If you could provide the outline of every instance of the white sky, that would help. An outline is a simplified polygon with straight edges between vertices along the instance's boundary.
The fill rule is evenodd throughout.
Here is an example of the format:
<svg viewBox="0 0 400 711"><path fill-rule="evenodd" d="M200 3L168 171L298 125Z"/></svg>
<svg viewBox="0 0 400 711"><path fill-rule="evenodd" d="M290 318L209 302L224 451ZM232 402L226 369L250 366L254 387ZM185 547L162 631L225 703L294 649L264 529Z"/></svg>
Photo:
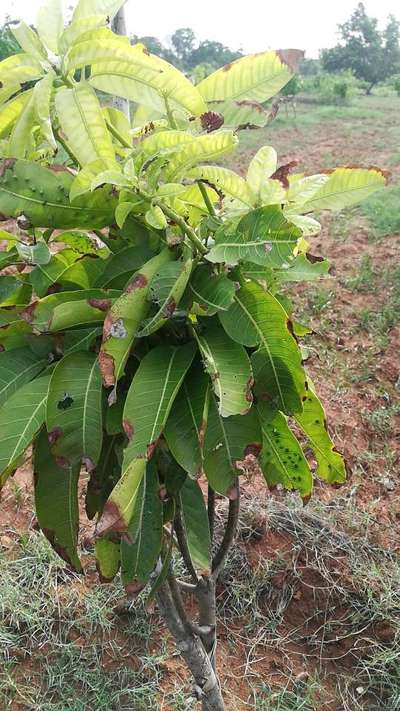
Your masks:
<svg viewBox="0 0 400 711"><path fill-rule="evenodd" d="M139 0L127 0L126 11L129 32L141 35L153 35L167 43L170 35L179 27L191 27L200 40L209 39L220 41L233 49L241 49L246 52L260 51L270 48L288 48L292 47L306 49L308 56L317 56L318 48L333 46L336 42L336 26L348 18L358 0L265 0ZM14 19L20 18L32 23L42 0L0 0L0 21L8 14ZM399 0L364 0L368 14L376 16L382 24L390 12L400 19ZM75 4L75 0L63 0L65 6Z"/></svg>

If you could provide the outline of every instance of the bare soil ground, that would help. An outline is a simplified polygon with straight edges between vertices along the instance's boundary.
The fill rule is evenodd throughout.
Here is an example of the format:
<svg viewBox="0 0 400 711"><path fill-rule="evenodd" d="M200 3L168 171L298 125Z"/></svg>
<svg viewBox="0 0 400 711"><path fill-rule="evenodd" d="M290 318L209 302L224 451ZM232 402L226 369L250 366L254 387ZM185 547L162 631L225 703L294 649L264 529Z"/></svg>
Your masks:
<svg viewBox="0 0 400 711"><path fill-rule="evenodd" d="M376 207L354 209L324 219L322 233L312 240L312 252L330 258L336 277L292 290L299 319L312 325L315 334L307 340L307 366L326 406L330 430L349 463L350 479L339 491L318 484L314 501L303 510L295 496L269 495L260 483L246 485L239 543L219 586L220 641L218 659L228 710L298 711L400 710L400 567L398 561L400 518L399 475L400 440L399 369L400 323L400 227L390 233L390 224L400 225L383 197ZM186 672L178 657L167 654L171 648L165 631L153 642L149 633L154 622L159 625L156 609L146 613L140 604L126 616L113 611L122 594L117 585L99 586L88 549L84 556L89 574L83 579L66 573L38 534L32 532L30 463L9 483L1 502L0 561L5 574L0 585L0 645L3 649L3 665L0 671L0 704L3 709L53 711L193 708ZM377 165L391 171L394 186L400 174L398 114L400 99L389 97L360 98L350 108L300 106L297 118L280 119L272 129L247 133L234 163L244 172L254 149L269 142L277 148L281 164L296 158L306 173L343 164ZM46 579L49 588L35 607L32 598ZM99 662L107 674L99 678Z"/></svg>

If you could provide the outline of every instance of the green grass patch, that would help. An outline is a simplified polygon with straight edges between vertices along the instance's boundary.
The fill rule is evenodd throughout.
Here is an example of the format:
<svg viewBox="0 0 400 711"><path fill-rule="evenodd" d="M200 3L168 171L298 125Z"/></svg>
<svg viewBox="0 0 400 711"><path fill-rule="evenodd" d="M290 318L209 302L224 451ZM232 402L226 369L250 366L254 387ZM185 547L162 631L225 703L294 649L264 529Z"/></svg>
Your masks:
<svg viewBox="0 0 400 711"><path fill-rule="evenodd" d="M367 218L377 237L380 238L390 235L400 233L400 185L395 185L379 191L368 199L360 206L363 213Z"/></svg>

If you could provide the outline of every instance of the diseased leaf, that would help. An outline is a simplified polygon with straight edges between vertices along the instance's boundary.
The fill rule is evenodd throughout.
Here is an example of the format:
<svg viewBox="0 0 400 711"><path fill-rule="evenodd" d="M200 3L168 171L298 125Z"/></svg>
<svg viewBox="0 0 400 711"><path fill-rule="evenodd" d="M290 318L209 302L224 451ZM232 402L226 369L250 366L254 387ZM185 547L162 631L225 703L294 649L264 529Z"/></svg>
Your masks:
<svg viewBox="0 0 400 711"><path fill-rule="evenodd" d="M304 254L298 254L291 263L290 261L284 268L275 271L275 276L280 283L303 281L313 281L329 275L330 263L327 259L309 259L313 255Z"/></svg>
<svg viewBox="0 0 400 711"><path fill-rule="evenodd" d="M207 77L196 86L206 101L219 101L228 99L241 100L252 100L262 103L273 96L290 80L303 56L303 52L296 50L281 50L277 51L268 51L243 57L217 70Z"/></svg>
<svg viewBox="0 0 400 711"><path fill-rule="evenodd" d="M120 295L120 291L96 289L80 290L51 294L29 305L21 315L36 331L45 333L96 321L100 322L104 320L105 312L111 305L113 299ZM79 302L78 308L73 307L73 302Z"/></svg>
<svg viewBox="0 0 400 711"><path fill-rule="evenodd" d="M109 497L105 503L101 517L96 526L96 533L99 537L111 532L120 533L126 532L134 510L136 500L140 486L146 467L146 461L144 457L139 459L133 459L124 470L121 477L114 487Z"/></svg>
<svg viewBox="0 0 400 711"><path fill-rule="evenodd" d="M220 312L219 317L224 328L228 335L237 342L249 347L258 346L258 350L251 357L257 397L270 403L288 414L302 411L302 399L305 394L305 378L300 350L290 329L290 322L284 309L276 298L256 283L250 282L244 284L235 296L235 304L226 312Z"/></svg>
<svg viewBox="0 0 400 711"><path fill-rule="evenodd" d="M127 282L139 268L153 256L149 246L145 245L143 246L133 246L127 247L118 252L106 261L105 269L97 280L96 286L103 287L124 288Z"/></svg>
<svg viewBox="0 0 400 711"><path fill-rule="evenodd" d="M141 337L147 336L161 328L173 314L178 306L190 276L192 264L192 260L189 259L184 262L180 261L169 262L161 266L153 276L150 283L149 290L149 295L156 306L156 313L145 320L141 329L137 335Z"/></svg>
<svg viewBox="0 0 400 711"><path fill-rule="evenodd" d="M77 545L79 525L78 490L78 481L80 468L78 463L67 468L61 468L56 462L50 450L46 431L42 430L35 443L33 461L33 465L35 488L35 502L36 514L40 528L56 552L77 572L81 572L82 568L77 551Z"/></svg>
<svg viewBox="0 0 400 711"><path fill-rule="evenodd" d="M187 173L187 177L195 179L202 180L206 183L210 184L230 197L238 200L252 207L253 202L251 193L245 180L233 171L223 167L210 165L201 165L191 169Z"/></svg>
<svg viewBox="0 0 400 711"><path fill-rule="evenodd" d="M252 391L253 377L249 358L244 348L227 336L218 323L216 323L202 331L198 337L198 341L204 365L211 379L213 390L218 399L219 414L223 417L228 417L232 415L245 414L250 408L253 400Z"/></svg>
<svg viewBox="0 0 400 711"><path fill-rule="evenodd" d="M30 381L44 369L47 364L47 358L43 357L41 358L28 347L23 347L8 351L0 352L0 406L21 387Z"/></svg>
<svg viewBox="0 0 400 711"><path fill-rule="evenodd" d="M34 437L44 423L48 387L50 375L45 374L24 385L13 394L0 409L0 488L12 472L20 458L31 443Z"/></svg>
<svg viewBox="0 0 400 711"><path fill-rule="evenodd" d="M209 483L214 490L222 494L229 494L236 477L242 472L236 467L236 462L241 462L249 456L256 457L261 449L261 433L259 421L254 407L245 416L238 415L224 418L219 415L218 408L215 398L211 395L209 413L205 441L205 449L204 470Z"/></svg>
<svg viewBox="0 0 400 711"><path fill-rule="evenodd" d="M333 484L340 484L345 482L346 478L346 466L342 455L335 450L333 443L328 433L324 410L319 399L309 384L307 392L307 396L304 401L304 407L303 412L295 414L295 419L304 432L317 462L316 476Z"/></svg>
<svg viewBox="0 0 400 711"><path fill-rule="evenodd" d="M69 466L83 460L89 470L93 469L99 459L102 443L101 379L96 355L86 352L75 352L65 357L57 363L50 381L47 405L46 420L52 452L60 466Z"/></svg>
<svg viewBox="0 0 400 711"><path fill-rule="evenodd" d="M313 483L311 471L302 449L296 437L290 428L286 416L272 408L266 403L259 403L258 410L263 438L263 445L260 460L263 473L269 487L273 488L279 484L288 489L296 489L304 499L311 495Z"/></svg>
<svg viewBox="0 0 400 711"><path fill-rule="evenodd" d="M204 440L208 415L209 389L209 379L200 363L195 362L189 370L175 400L166 424L164 434L169 448L174 458L185 471L193 478L200 474L203 467L204 451Z"/></svg>
<svg viewBox="0 0 400 711"><path fill-rule="evenodd" d="M161 550L161 544L163 520L162 505L159 494L159 484L157 472L154 466L147 465L137 497L132 517L129 523L127 534L121 543L121 571L122 581L127 594L137 593L148 581L155 566Z"/></svg>
<svg viewBox="0 0 400 711"><path fill-rule="evenodd" d="M100 352L99 359L103 382L106 387L115 386L119 379L123 375L125 364L141 323L146 316L150 308L150 304L147 299L150 282L153 276L162 265L173 259L173 254L169 249L165 249L141 267L129 281L122 295L113 305L108 313L104 323L103 340Z"/></svg>
<svg viewBox="0 0 400 711"><path fill-rule="evenodd" d="M195 351L195 343L190 343L184 346L176 347L165 345L154 348L142 359L130 386L126 400L123 416L123 425L130 442L124 452L124 468L135 458L141 456L150 459L153 453L159 437L163 430L175 398L187 371L191 364Z"/></svg>
<svg viewBox="0 0 400 711"><path fill-rule="evenodd" d="M206 575L211 568L210 550L211 546L209 526L207 512L202 491L197 482L189 478L187 478L179 492L179 506L181 511L183 528L185 533L191 559L194 567Z"/></svg>

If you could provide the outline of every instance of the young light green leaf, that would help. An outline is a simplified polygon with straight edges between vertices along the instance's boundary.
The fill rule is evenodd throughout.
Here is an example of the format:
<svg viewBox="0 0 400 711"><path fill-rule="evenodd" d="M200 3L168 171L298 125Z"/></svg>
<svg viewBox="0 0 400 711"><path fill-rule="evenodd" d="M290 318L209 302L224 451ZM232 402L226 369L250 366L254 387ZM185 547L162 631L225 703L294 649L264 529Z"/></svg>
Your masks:
<svg viewBox="0 0 400 711"><path fill-rule="evenodd" d="M250 162L247 173L247 183L250 190L256 199L260 197L262 186L265 182L275 171L277 167L277 154L275 149L270 146L261 147Z"/></svg>
<svg viewBox="0 0 400 711"><path fill-rule="evenodd" d="M65 357L57 363L50 381L47 403L46 421L52 452L60 466L67 467L83 460L88 470L93 469L99 458L102 445L102 431L101 382L100 372L96 355L88 352L75 352Z"/></svg>
<svg viewBox="0 0 400 711"><path fill-rule="evenodd" d="M376 191L384 187L387 181L387 175L377 168L359 168L342 167L334 169L329 175L328 179L302 206L301 212L308 212L322 209L339 210L357 203L368 197Z"/></svg>
<svg viewBox="0 0 400 711"><path fill-rule="evenodd" d="M104 583L111 582L117 574L120 567L120 544L106 537L96 540L95 547L96 566L100 581Z"/></svg>
<svg viewBox="0 0 400 711"><path fill-rule="evenodd" d="M38 33L42 41L53 53L57 54L58 50L58 41L64 29L64 24L61 4L61 0L44 0L37 14L36 25Z"/></svg>
<svg viewBox="0 0 400 711"><path fill-rule="evenodd" d="M296 437L290 428L286 416L274 409L268 403L264 402L257 406L263 437L263 447L260 458L261 467L268 486L272 488L279 484L288 489L297 489L303 498L307 498L311 495L313 483L311 471L302 449Z"/></svg>
<svg viewBox="0 0 400 711"><path fill-rule="evenodd" d="M115 303L108 313L104 324L103 341L99 356L100 366L105 387L115 386L124 371L124 367L133 343L142 321L146 316L150 308L150 304L147 299L150 281L159 268L173 258L173 254L169 249L165 249L161 253L150 260L135 273L128 283L123 294Z"/></svg>
<svg viewBox="0 0 400 711"><path fill-rule="evenodd" d="M12 472L20 458L31 443L36 434L44 423L48 387L50 375L44 375L24 385L13 394L0 409L0 488Z"/></svg>
<svg viewBox="0 0 400 711"><path fill-rule="evenodd" d="M144 456L150 459L157 444L158 439L163 430L172 406L186 373L194 357L195 347L194 343L190 343L184 346L176 347L165 345L154 348L142 359L130 386L124 407L123 420L124 429L129 439L129 443L124 453L124 469L135 457Z"/></svg>
<svg viewBox="0 0 400 711"><path fill-rule="evenodd" d="M245 180L233 171L223 167L208 165L201 165L191 169L187 173L187 177L204 181L214 186L220 191L232 198L239 200L247 205L252 206L253 202L253 197Z"/></svg>
<svg viewBox="0 0 400 711"><path fill-rule="evenodd" d="M346 480L346 466L342 455L335 449L327 429L325 414L320 401L310 385L307 391L307 396L304 402L304 407L303 412L295 414L295 420L304 432L313 451L317 464L316 476L332 484L343 484Z"/></svg>
<svg viewBox="0 0 400 711"><path fill-rule="evenodd" d="M155 467L147 465L136 500L134 509L127 533L121 543L121 573L123 585L128 594L138 593L148 581L157 561L161 548L163 518L162 505L159 494L159 484L158 475Z"/></svg>
<svg viewBox="0 0 400 711"><path fill-rule="evenodd" d="M224 418L219 414L215 398L211 395L209 412L204 449L205 453L204 470L209 483L214 490L224 495L229 494L236 478L246 467L248 462L250 473L254 464L254 459L259 453L261 449L261 431L256 409L252 408L245 416L238 415Z"/></svg>
<svg viewBox="0 0 400 711"><path fill-rule="evenodd" d="M53 149L57 150L57 144L53 132L50 113L53 90L53 83L56 75L53 71L49 71L44 78L37 82L33 90L34 108L34 114L44 137Z"/></svg>
<svg viewBox="0 0 400 711"><path fill-rule="evenodd" d="M28 103L32 95L32 91L28 90L18 95L0 107L0 138L2 138L8 134Z"/></svg>
<svg viewBox="0 0 400 711"><path fill-rule="evenodd" d="M11 26L11 31L19 44L23 51L32 56L40 62L47 58L47 53L40 39L34 30L24 22L20 21L16 26Z"/></svg>
<svg viewBox="0 0 400 711"><path fill-rule="evenodd" d="M80 470L79 464L71 465L66 469L59 466L52 455L49 445L46 431L42 430L34 445L33 467L35 490L35 506L38 523L43 533L49 541L56 552L77 572L81 572L82 568L77 551L79 523L78 492L78 481Z"/></svg>
<svg viewBox="0 0 400 711"><path fill-rule="evenodd" d="M228 417L232 415L244 415L250 408L253 400L252 391L253 377L249 358L244 348L227 336L217 323L205 329L198 337L198 341L205 368L211 379L214 392L218 399L218 406L219 414L223 417Z"/></svg>
<svg viewBox="0 0 400 711"><path fill-rule="evenodd" d="M174 181L182 175L186 174L191 167L200 161L211 161L233 150L236 146L238 142L237 136L231 131L227 130L222 130L217 132L196 137L195 139L187 143L183 144L181 148L173 153L170 162L165 171L165 179L168 181Z"/></svg>
<svg viewBox="0 0 400 711"><path fill-rule="evenodd" d="M161 328L173 314L177 307L184 292L190 276L192 264L192 260L188 258L185 262L179 261L170 262L161 266L151 279L149 290L149 296L156 305L156 313L144 321L142 328L137 335L141 337L147 336Z"/></svg>
<svg viewBox="0 0 400 711"><path fill-rule="evenodd" d="M305 377L302 365L301 353L296 341L290 330L290 322L285 310L274 296L253 281L243 285L236 295L234 305L226 312L220 312L219 317L224 328L229 336L236 341L249 347L259 346L258 350L251 357L255 382L255 392L258 398L268 400L277 408L288 414L302 411L302 399L305 395Z"/></svg>
<svg viewBox="0 0 400 711"><path fill-rule="evenodd" d="M107 162L110 168L116 165L115 154L110 134L107 128L100 104L92 87L88 83L82 82L70 89L64 88L57 91L55 99L55 105L62 132L64 133L68 144L81 166L91 163L100 158Z"/></svg>
<svg viewBox="0 0 400 711"><path fill-rule="evenodd" d="M167 226L167 221L165 216L163 212L159 206L155 205L151 205L149 209L146 211L145 218L147 224L154 228L158 230L164 230Z"/></svg>
<svg viewBox="0 0 400 711"><path fill-rule="evenodd" d="M33 265L47 265L52 257L48 246L45 241L40 241L35 244L29 245L21 242L17 243L16 248L20 258L28 264Z"/></svg>
<svg viewBox="0 0 400 711"><path fill-rule="evenodd" d="M210 550L211 546L210 533L207 512L202 491L198 483L188 477L179 492L179 507L181 512L183 529L185 533L190 555L194 568L205 574L209 573L211 568Z"/></svg>
<svg viewBox="0 0 400 711"><path fill-rule="evenodd" d="M34 99L32 94L28 102L19 116L13 127L9 138L8 149L6 155L22 159L30 156L34 147L33 131L36 121L34 106Z"/></svg>

